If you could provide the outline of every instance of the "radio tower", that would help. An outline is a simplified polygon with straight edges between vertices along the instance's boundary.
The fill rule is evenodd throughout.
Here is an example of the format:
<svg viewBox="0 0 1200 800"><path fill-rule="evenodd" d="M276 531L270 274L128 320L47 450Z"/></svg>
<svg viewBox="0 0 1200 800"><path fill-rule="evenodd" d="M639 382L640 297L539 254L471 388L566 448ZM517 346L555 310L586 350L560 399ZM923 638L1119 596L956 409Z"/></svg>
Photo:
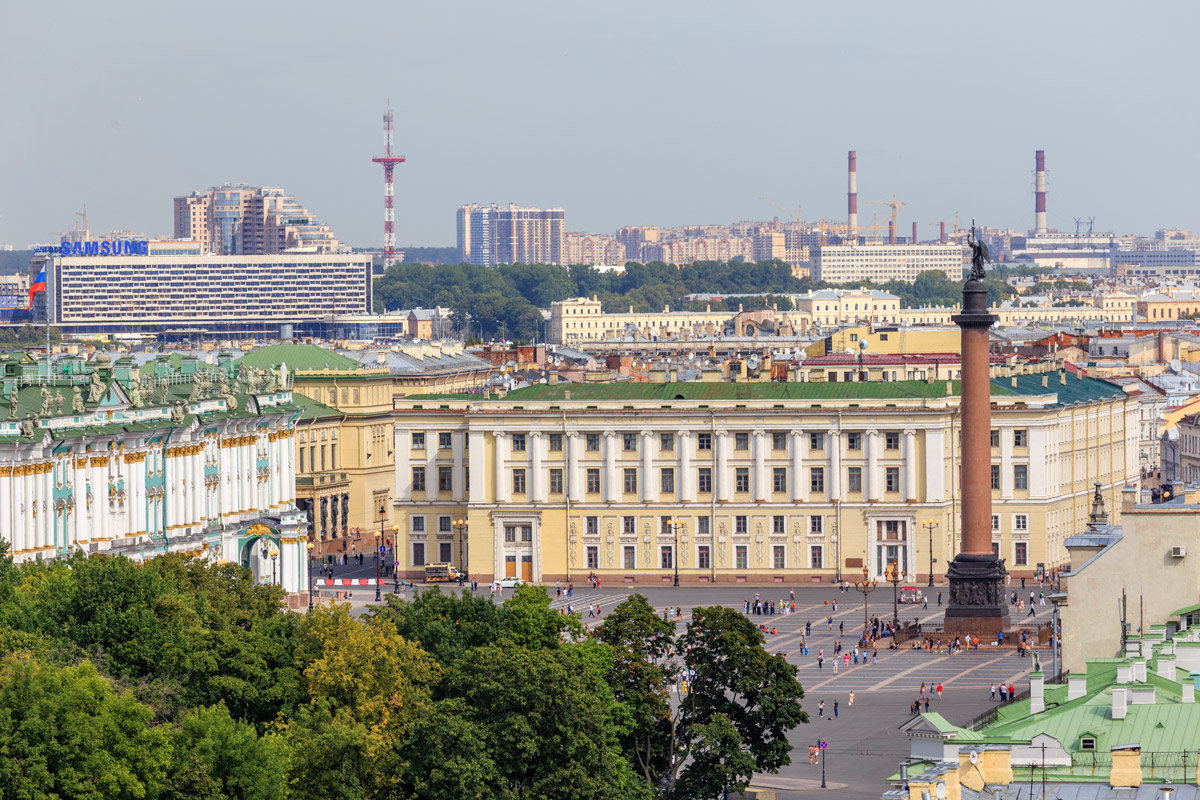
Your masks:
<svg viewBox="0 0 1200 800"><path fill-rule="evenodd" d="M404 156L393 156L393 115L389 102L387 110L383 118L385 133L385 156L372 158L373 163L382 164L384 169L385 194L384 201L384 266L385 270L395 263L394 199L394 166L405 162Z"/></svg>

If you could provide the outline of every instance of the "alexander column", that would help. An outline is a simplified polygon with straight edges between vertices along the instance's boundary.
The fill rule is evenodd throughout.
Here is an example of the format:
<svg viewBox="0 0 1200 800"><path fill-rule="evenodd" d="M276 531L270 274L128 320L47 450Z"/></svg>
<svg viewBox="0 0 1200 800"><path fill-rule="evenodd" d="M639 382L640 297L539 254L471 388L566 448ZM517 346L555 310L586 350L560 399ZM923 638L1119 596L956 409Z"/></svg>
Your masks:
<svg viewBox="0 0 1200 800"><path fill-rule="evenodd" d="M991 445L989 330L998 318L988 313L984 266L989 259L986 245L975 239L973 227L968 242L972 249L972 270L964 286L962 312L951 319L961 328L961 437L962 535L960 551L948 567L949 601L944 624L945 633L990 636L1005 628L1007 617L1002 585L1006 574L1003 560L993 554L991 530Z"/></svg>

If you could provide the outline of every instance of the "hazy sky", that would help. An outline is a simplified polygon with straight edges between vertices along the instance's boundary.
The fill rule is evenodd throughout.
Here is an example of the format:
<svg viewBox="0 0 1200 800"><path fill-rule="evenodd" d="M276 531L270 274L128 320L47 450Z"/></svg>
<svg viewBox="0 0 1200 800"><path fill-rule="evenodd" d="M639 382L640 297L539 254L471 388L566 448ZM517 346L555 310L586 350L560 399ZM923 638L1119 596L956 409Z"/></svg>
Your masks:
<svg viewBox="0 0 1200 800"><path fill-rule="evenodd" d="M349 244L378 247L382 240L382 174L369 158L382 153L382 112L389 97L397 116L396 147L410 161L396 169L398 244L453 245L455 208L470 201L565 207L568 230L608 232L627 224L725 223L777 215L760 197L803 209L806 218L845 217L845 151L858 151L860 222L889 211L866 201L901 199L900 233L954 216L1025 230L1033 225L1033 150L1047 150L1050 226L1074 230L1073 217L1095 217L1097 230L1148 233L1161 226L1200 229L1197 73L1200 2L777 2L685 0L354 2L207 0L200 2L10 2L0 3L0 239L21 247L69 227L86 201L93 231L125 228L152 234L171 234L171 198L227 181L285 187Z"/></svg>

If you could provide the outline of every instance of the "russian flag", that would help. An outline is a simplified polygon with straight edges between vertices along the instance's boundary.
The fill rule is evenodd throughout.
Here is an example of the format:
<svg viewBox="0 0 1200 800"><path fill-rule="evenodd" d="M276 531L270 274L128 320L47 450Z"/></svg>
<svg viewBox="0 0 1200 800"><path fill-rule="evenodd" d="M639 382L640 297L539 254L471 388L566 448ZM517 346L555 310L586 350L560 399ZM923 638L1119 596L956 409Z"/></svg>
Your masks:
<svg viewBox="0 0 1200 800"><path fill-rule="evenodd" d="M32 285L29 291L29 308L32 310L33 298L36 293L46 291L46 277L44 268L42 268Z"/></svg>

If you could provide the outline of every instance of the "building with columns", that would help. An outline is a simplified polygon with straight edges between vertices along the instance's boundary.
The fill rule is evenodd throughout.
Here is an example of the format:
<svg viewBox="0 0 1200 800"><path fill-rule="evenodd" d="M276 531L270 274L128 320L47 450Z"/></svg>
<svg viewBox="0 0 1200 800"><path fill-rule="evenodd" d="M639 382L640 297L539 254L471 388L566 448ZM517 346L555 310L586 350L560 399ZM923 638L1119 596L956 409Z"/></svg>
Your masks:
<svg viewBox="0 0 1200 800"><path fill-rule="evenodd" d="M625 583L671 581L677 565L681 581L813 582L860 574L863 566L875 577L894 559L914 582L943 572L959 542L960 421L957 383L942 381L839 383L708 383L537 385L489 398L425 395L395 401L396 508L402 571L416 576L425 562L462 562L480 582L513 574L532 581L577 580L591 573ZM1111 496L1139 479L1137 402L1111 383L1050 372L994 378L992 447L993 545L1017 577L1062 564L1068 557L1062 542L1086 521L1093 482Z"/></svg>
<svg viewBox="0 0 1200 800"><path fill-rule="evenodd" d="M307 527L295 507L294 429L300 408L292 402L291 379L286 373L236 372L226 354L215 365L164 356L140 366L127 356L114 362L103 352L89 362L82 356L61 356L50 365L20 352L0 361L0 534L17 561L53 559L78 553L120 555L139 560L170 552L202 553L213 561L242 563L261 580L280 583L290 594L308 590Z"/></svg>

